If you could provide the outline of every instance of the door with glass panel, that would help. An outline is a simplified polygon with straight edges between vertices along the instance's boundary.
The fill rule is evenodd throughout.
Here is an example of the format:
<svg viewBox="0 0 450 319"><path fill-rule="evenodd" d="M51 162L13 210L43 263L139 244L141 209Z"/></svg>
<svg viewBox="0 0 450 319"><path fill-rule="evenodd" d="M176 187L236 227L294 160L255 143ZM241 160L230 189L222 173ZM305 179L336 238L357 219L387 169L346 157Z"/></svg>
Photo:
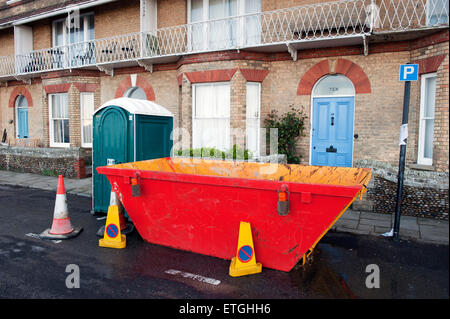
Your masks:
<svg viewBox="0 0 450 319"><path fill-rule="evenodd" d="M238 15L238 0L190 0L190 24L189 29L190 33L190 47L191 51L200 51L224 49L235 47L237 42L238 18L229 18Z"/></svg>
<svg viewBox="0 0 450 319"><path fill-rule="evenodd" d="M52 58L53 68L61 68L66 67L87 65L95 63L94 46L93 40L94 38L94 14L84 14L79 16L75 16L68 24L67 19L61 19L53 22L53 47L50 51Z"/></svg>
<svg viewBox="0 0 450 319"><path fill-rule="evenodd" d="M249 46L252 45L256 45L261 43L261 14L260 16L261 8L261 0L247 0L243 3L245 3L245 17L243 20L243 32L240 33L243 35L243 45Z"/></svg>
<svg viewBox="0 0 450 319"><path fill-rule="evenodd" d="M260 88L261 83L253 82L247 82L246 103L246 149L250 151L253 157L258 157L260 154Z"/></svg>

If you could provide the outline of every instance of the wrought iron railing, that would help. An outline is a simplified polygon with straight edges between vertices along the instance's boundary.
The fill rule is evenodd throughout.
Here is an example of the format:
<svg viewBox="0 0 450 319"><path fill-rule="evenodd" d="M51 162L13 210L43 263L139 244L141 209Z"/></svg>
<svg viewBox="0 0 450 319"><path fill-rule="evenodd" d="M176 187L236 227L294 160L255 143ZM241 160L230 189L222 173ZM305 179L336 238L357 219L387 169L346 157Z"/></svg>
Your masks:
<svg viewBox="0 0 450 319"><path fill-rule="evenodd" d="M144 32L122 35L34 51L20 55L0 57L0 76L22 75L31 73L99 65L134 60L142 60L173 55L274 45L275 44L370 35L376 33L416 30L449 26L449 0L343 0L333 2L321 3L258 13L231 17L157 29L151 32Z"/></svg>

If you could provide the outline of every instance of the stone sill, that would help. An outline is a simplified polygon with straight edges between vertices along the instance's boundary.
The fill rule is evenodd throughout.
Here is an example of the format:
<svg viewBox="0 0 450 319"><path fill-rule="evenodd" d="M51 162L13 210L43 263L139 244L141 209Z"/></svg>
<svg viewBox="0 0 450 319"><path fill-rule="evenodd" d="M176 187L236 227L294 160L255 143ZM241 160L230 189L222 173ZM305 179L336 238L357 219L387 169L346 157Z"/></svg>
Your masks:
<svg viewBox="0 0 450 319"><path fill-rule="evenodd" d="M435 167L432 165L413 164L411 164L409 165L408 165L410 169L416 170L427 171L435 171Z"/></svg>

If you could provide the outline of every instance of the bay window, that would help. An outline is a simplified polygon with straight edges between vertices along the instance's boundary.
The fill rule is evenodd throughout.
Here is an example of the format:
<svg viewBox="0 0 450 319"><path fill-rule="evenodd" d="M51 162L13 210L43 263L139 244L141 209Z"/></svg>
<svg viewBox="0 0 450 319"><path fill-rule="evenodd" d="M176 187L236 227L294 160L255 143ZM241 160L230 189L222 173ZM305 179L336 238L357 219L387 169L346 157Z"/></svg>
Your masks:
<svg viewBox="0 0 450 319"><path fill-rule="evenodd" d="M93 119L92 118L94 111L94 93L89 92L80 93L80 109L81 115L80 113L81 131L81 143L82 147L87 147L92 148L92 128L93 130L92 123Z"/></svg>
<svg viewBox="0 0 450 319"><path fill-rule="evenodd" d="M69 128L69 116L68 93L59 93L57 94L49 94L49 119L50 141L50 147L70 147Z"/></svg>
<svg viewBox="0 0 450 319"><path fill-rule="evenodd" d="M261 90L260 86L261 84L257 82L247 82L246 99L246 149L252 152L253 156L259 157L260 153L260 90Z"/></svg>
<svg viewBox="0 0 450 319"><path fill-rule="evenodd" d="M230 83L216 82L218 83L197 84L193 85L193 119L192 123L193 139L193 148L210 147L222 150L228 150L230 147Z"/></svg>

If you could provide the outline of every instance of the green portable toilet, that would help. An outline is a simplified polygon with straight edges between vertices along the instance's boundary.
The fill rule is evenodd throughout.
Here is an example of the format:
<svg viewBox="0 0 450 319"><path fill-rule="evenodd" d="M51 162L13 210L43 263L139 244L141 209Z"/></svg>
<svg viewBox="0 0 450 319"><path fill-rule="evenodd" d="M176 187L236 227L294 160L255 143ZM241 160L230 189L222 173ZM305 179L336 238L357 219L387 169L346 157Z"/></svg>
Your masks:
<svg viewBox="0 0 450 319"><path fill-rule="evenodd" d="M173 127L173 114L162 106L151 101L128 98L117 98L105 103L93 113L93 165L93 208L92 213L101 212L107 212L110 199L111 186L105 175L98 174L96 168L102 166L171 156L172 143L171 134Z"/></svg>

